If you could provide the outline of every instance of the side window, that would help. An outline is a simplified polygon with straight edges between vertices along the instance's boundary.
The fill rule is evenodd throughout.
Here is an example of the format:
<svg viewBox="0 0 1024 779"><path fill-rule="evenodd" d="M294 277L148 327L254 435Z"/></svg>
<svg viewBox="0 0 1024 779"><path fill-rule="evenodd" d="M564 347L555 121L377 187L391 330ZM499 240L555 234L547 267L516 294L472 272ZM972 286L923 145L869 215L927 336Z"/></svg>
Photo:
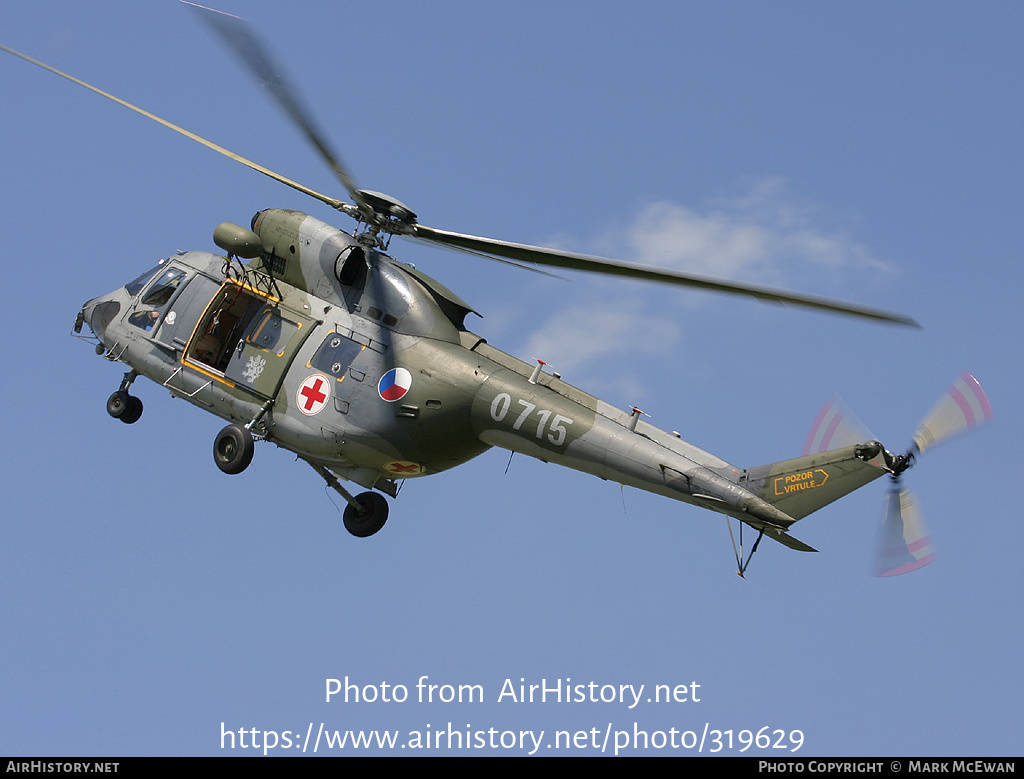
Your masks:
<svg viewBox="0 0 1024 779"><path fill-rule="evenodd" d="M339 379L343 377L345 372L352 363L360 351L364 348L362 344L342 336L336 332L330 334L311 360L311 366L327 374Z"/></svg>
<svg viewBox="0 0 1024 779"><path fill-rule="evenodd" d="M160 317L160 311L147 309L143 311L138 311L132 314L129 318L129 323L150 333L155 327Z"/></svg>
<svg viewBox="0 0 1024 779"><path fill-rule="evenodd" d="M251 344L280 356L299 327L295 322L285 319L273 308L267 307L256 321L246 341Z"/></svg>

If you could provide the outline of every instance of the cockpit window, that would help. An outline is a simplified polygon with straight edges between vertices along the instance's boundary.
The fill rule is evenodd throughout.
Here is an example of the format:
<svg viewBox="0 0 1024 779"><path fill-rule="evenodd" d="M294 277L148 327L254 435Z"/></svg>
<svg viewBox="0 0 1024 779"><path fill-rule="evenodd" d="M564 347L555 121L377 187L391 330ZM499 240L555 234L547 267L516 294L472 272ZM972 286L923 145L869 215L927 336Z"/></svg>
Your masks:
<svg viewBox="0 0 1024 779"><path fill-rule="evenodd" d="M148 332L154 330L176 290L180 287L186 276L186 271L178 268L159 268L147 275L153 278L152 283L147 287L148 278L142 277L126 287L130 293L133 286L145 291L140 301L140 308L128 318L129 323Z"/></svg>
<svg viewBox="0 0 1024 779"><path fill-rule="evenodd" d="M143 274L133 281L125 285L127 292L133 297L139 294L149 281L162 270L162 266L158 266Z"/></svg>
<svg viewBox="0 0 1024 779"><path fill-rule="evenodd" d="M142 304L158 307L165 305L170 299L174 292L180 285L186 274L183 270L176 268L170 268L152 284L141 301Z"/></svg>

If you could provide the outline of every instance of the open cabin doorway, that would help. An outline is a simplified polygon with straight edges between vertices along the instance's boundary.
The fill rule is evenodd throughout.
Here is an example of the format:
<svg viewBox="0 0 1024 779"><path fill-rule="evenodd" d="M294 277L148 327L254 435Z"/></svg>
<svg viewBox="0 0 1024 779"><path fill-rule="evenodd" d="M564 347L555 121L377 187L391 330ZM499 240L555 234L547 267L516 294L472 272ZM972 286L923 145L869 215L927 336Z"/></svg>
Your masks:
<svg viewBox="0 0 1024 779"><path fill-rule="evenodd" d="M315 324L315 320L282 307L277 299L229 278L218 290L197 326L187 349L183 362L231 385L241 386L267 398L274 397L286 371L298 349Z"/></svg>

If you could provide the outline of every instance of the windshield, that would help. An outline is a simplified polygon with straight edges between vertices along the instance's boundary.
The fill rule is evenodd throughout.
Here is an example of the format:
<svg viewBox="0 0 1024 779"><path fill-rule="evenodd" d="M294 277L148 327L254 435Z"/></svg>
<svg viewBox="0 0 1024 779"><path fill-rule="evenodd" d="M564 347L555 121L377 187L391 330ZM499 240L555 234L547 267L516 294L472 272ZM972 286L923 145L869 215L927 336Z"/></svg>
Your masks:
<svg viewBox="0 0 1024 779"><path fill-rule="evenodd" d="M139 294L139 293L154 276L162 270L162 264L141 275L131 282L125 285L126 291L133 297Z"/></svg>

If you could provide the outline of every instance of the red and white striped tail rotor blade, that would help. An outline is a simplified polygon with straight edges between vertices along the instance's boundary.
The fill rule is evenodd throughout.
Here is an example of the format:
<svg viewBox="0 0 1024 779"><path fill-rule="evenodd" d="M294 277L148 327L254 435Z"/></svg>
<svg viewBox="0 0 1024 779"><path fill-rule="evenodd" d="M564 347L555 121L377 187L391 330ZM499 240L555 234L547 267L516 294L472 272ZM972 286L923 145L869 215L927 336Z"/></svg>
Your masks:
<svg viewBox="0 0 1024 779"><path fill-rule="evenodd" d="M964 372L943 395L935 406L919 427L914 436L914 443L919 451L923 452L947 440L992 420L992 409L984 390L971 374Z"/></svg>
<svg viewBox="0 0 1024 779"><path fill-rule="evenodd" d="M935 553L931 538L925 526L915 497L910 491L900 489L896 486L888 495L881 537L880 552L875 575L881 577L893 576L911 572L927 565L935 559Z"/></svg>
<svg viewBox="0 0 1024 779"><path fill-rule="evenodd" d="M803 455L814 454L841 447L864 443L873 439L871 432L844 403L838 396L833 396L824 405L813 423L804 445Z"/></svg>

